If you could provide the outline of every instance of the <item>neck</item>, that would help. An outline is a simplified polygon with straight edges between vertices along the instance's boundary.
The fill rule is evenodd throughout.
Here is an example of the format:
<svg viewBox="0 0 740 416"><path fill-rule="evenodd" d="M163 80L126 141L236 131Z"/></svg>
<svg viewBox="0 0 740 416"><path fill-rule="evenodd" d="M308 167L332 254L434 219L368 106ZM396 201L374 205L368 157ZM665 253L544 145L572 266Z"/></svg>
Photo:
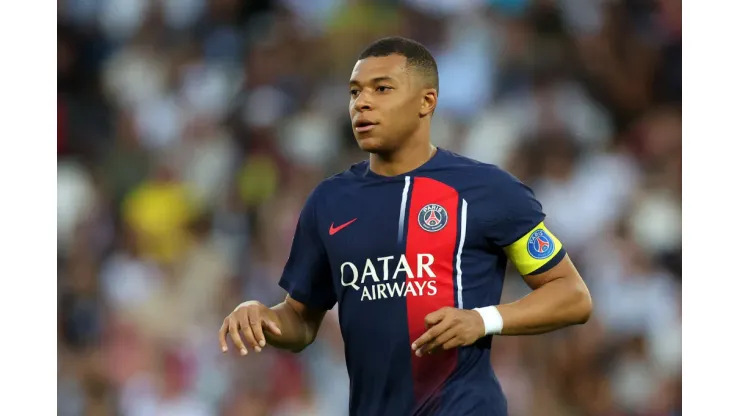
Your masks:
<svg viewBox="0 0 740 416"><path fill-rule="evenodd" d="M420 142L409 141L409 144L389 154L370 154L369 162L371 171L382 176L397 176L414 170L421 166L431 159L438 149L427 140Z"/></svg>

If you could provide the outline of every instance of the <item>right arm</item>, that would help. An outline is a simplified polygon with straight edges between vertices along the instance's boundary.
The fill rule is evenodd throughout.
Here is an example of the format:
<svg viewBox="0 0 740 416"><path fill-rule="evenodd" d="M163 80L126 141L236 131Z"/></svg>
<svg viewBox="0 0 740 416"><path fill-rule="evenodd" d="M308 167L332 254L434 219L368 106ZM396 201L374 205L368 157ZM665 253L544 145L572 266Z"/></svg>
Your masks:
<svg viewBox="0 0 740 416"><path fill-rule="evenodd" d="M319 328L327 311L319 309L313 309L302 303L292 298L288 294L285 301L275 306L270 309L275 315L282 332L281 335L267 334L267 343L278 348L289 350L293 352L299 352L315 341Z"/></svg>
<svg viewBox="0 0 740 416"><path fill-rule="evenodd" d="M246 342L258 352L267 344L295 352L301 351L314 341L326 311L332 308L336 302L328 258L319 235L316 218L316 190L309 197L301 213L296 229L289 257L279 283L288 293L285 301L270 308L256 301L243 302L224 321L219 334L222 351L227 351L226 335L229 334L235 346L243 355L247 355L247 350L239 334L240 330Z"/></svg>
<svg viewBox="0 0 740 416"><path fill-rule="evenodd" d="M242 356L248 354L247 345L260 352L262 347L268 344L280 349L288 350L294 352L300 352L314 341L326 311L314 309L292 298L288 294L285 301L270 308L257 301L250 301L240 304L224 321L219 334L220 343L223 352L229 351L226 338L227 333Z"/></svg>

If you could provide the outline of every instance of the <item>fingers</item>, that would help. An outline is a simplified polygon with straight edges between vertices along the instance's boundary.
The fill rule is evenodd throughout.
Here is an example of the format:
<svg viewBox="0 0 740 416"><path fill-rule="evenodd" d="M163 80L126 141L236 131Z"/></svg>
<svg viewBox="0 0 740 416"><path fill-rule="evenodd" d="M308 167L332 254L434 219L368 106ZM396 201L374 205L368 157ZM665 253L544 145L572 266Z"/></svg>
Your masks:
<svg viewBox="0 0 740 416"><path fill-rule="evenodd" d="M241 325L241 330L245 340L248 345L257 350L258 344L255 338L252 326L249 322L245 322L247 323Z"/></svg>
<svg viewBox="0 0 740 416"><path fill-rule="evenodd" d="M444 350L448 350L462 346L464 343L456 335L442 345L442 349Z"/></svg>
<svg viewBox="0 0 740 416"><path fill-rule="evenodd" d="M247 355L247 350L239 334L239 330L237 320L233 318L229 318L229 324L228 331L231 336L232 341L237 349L239 350L241 355Z"/></svg>
<svg viewBox="0 0 740 416"><path fill-rule="evenodd" d="M425 318L425 323L427 329L437 324L443 320L445 316L446 310L448 308L443 308L429 314Z"/></svg>
<svg viewBox="0 0 740 416"><path fill-rule="evenodd" d="M263 319L265 329L269 332L275 335L279 336L282 334L280 329L278 325L273 321L266 318Z"/></svg>
<svg viewBox="0 0 740 416"><path fill-rule="evenodd" d="M429 342L421 348L416 351L417 356L421 356L425 353L432 352L440 346L444 345L452 340L456 337L455 332L451 330L447 330Z"/></svg>
<svg viewBox="0 0 740 416"><path fill-rule="evenodd" d="M254 309L251 309L247 312L249 324L251 340L250 340L248 336L248 341L257 352L260 352L262 347L264 347L266 343L264 335L262 329L262 319L258 311Z"/></svg>
<svg viewBox="0 0 740 416"><path fill-rule="evenodd" d="M256 352L260 352L267 344L267 339L265 335L265 330L272 334L279 336L281 335L281 330L275 321L268 319L262 310L263 306L253 302L246 302L238 307L225 319L223 324L219 331L219 341L222 351L226 352L228 349L226 333L230 334L234 346L238 349L241 355L247 355L248 351L247 346L254 348Z"/></svg>
<svg viewBox="0 0 740 416"><path fill-rule="evenodd" d="M227 334L229 328L228 325L228 318L226 318L223 323L219 331L219 335L218 336L219 341L222 352L226 352L228 349L226 338L226 334Z"/></svg>
<svg viewBox="0 0 740 416"><path fill-rule="evenodd" d="M433 326L429 329L420 337L412 344L412 350L416 351L418 356L421 352L420 349L425 345L430 342L449 329L451 325L451 321L447 321L443 320L443 321Z"/></svg>

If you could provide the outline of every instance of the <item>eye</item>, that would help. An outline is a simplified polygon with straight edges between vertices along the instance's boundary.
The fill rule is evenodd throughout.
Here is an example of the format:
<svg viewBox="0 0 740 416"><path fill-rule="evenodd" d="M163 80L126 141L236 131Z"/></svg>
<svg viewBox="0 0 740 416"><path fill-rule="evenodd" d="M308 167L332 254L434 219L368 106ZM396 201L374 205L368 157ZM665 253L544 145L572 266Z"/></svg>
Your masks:
<svg viewBox="0 0 740 416"><path fill-rule="evenodd" d="M377 89L377 91L382 93L386 92L390 92L388 91L392 90L392 87L386 86L379 86Z"/></svg>
<svg viewBox="0 0 740 416"><path fill-rule="evenodd" d="M359 94L359 90L357 89L351 89L350 91L350 95L353 97L355 97Z"/></svg>

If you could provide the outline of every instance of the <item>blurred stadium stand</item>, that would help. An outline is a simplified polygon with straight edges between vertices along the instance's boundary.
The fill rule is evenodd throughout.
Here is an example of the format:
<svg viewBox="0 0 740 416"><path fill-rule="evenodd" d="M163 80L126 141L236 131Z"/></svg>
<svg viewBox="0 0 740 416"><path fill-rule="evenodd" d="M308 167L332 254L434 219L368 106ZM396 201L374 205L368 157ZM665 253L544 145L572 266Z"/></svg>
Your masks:
<svg viewBox="0 0 740 416"><path fill-rule="evenodd" d="M549 226L563 240L591 289L596 312L588 324L544 336L494 339L492 361L508 397L511 416L672 416L681 414L681 0L261 0L60 0L58 16L58 415L270 416L347 414L348 382L335 315L327 317L318 341L299 356L268 350L239 359L220 354L215 334L224 316L245 298L275 303L285 296L277 284L303 199L318 181L365 157L356 147L349 125L347 79L359 51L369 42L385 35L405 35L427 44L438 60L441 80L440 105L434 119L433 141L439 146L507 168L533 187L549 215ZM512 300L528 291L517 275L507 277L504 299Z"/></svg>

